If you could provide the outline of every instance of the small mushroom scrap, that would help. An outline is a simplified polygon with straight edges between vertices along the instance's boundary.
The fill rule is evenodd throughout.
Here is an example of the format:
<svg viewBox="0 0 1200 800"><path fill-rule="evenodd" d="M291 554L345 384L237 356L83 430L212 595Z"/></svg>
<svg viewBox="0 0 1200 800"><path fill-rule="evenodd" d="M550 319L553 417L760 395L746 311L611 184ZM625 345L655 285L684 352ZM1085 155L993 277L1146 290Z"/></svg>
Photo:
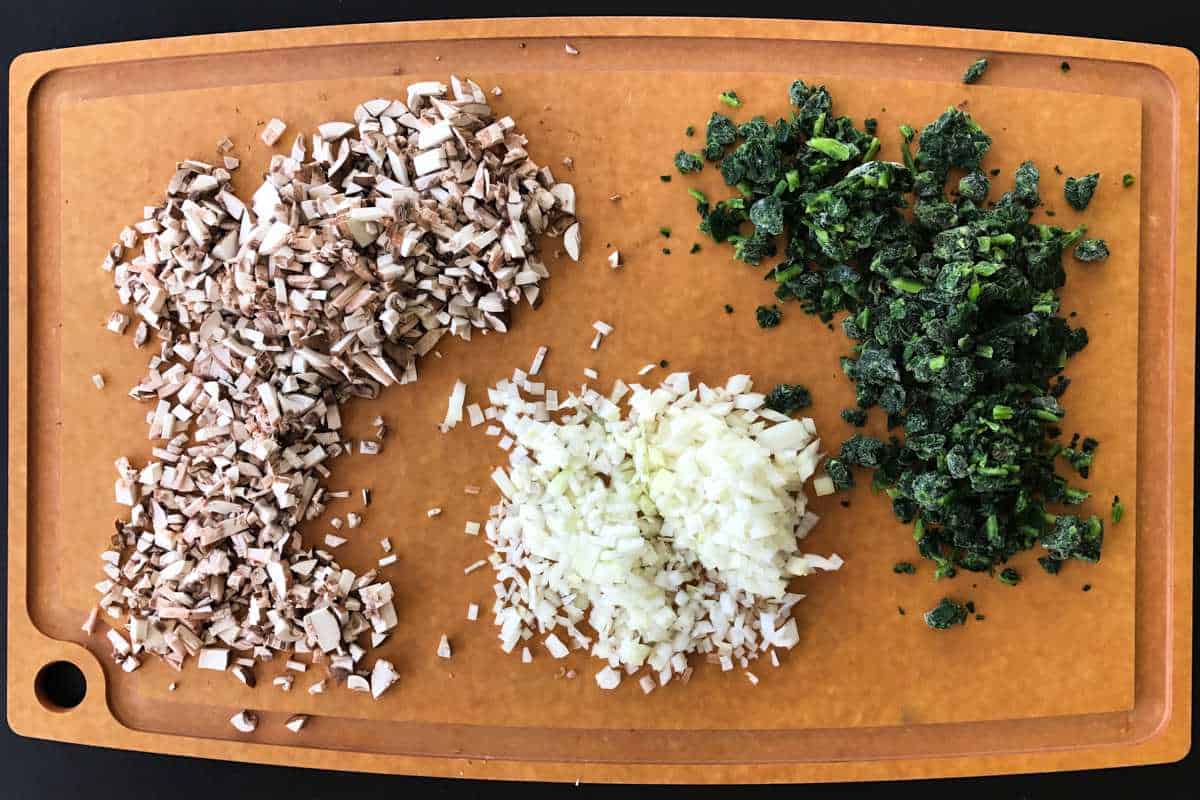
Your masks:
<svg viewBox="0 0 1200 800"><path fill-rule="evenodd" d="M231 724L239 731L243 733L251 733L257 728L258 722L258 717L253 711L245 710L241 710L230 719Z"/></svg>
<svg viewBox="0 0 1200 800"><path fill-rule="evenodd" d="M373 698L377 699L398 680L398 675L392 663L384 659L378 659L375 663L371 673L370 682L370 690Z"/></svg>

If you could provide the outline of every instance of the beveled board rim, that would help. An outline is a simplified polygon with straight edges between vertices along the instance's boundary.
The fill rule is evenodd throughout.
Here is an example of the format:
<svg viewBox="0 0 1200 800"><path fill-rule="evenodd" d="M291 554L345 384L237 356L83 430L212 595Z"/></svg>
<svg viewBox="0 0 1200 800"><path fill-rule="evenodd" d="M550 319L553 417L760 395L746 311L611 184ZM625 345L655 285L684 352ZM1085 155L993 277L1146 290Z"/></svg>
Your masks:
<svg viewBox="0 0 1200 800"><path fill-rule="evenodd" d="M853 23L762 20L635 18L545 18L392 23L264 31L102 45L22 55L10 68L10 287L16 302L10 302L10 442L8 719L15 732L36 737L157 752L277 764L380 772L489 778L631 782L731 783L878 779L1071 769L1169 761L1182 757L1190 747L1192 450L1194 384L1196 197L1178 188L1196 186L1197 61L1193 54L1179 48L1042 35ZM1076 58L1145 65L1164 75L1173 91L1174 190L1142 213L1166 213L1174 218L1169 294L1173 303L1165 362L1173 424L1163 460L1170 500L1169 573L1158 586L1138 586L1140 609L1143 592L1151 592L1166 615L1166 637L1158 665L1138 662L1138 670L1162 668L1162 695L1138 696L1127 741L1103 746L961 756L782 764L633 764L532 761L490 761L323 751L310 748L209 740L131 730L118 724L98 691L71 713L47 713L28 690L37 668L55 657L73 657L94 685L103 685L103 675L92 655L78 646L45 638L33 625L27 609L28 391L30 324L26 302L29 288L29 111L40 84L53 73L86 66L97 68L125 62L327 45L506 37L567 38L621 37L783 39L929 47Z"/></svg>

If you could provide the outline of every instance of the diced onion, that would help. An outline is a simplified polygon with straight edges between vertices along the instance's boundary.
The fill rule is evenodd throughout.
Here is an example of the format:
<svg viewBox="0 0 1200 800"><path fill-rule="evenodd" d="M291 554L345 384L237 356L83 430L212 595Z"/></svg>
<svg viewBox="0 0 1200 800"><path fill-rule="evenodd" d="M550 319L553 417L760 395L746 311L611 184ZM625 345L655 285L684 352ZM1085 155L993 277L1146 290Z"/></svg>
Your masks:
<svg viewBox="0 0 1200 800"><path fill-rule="evenodd" d="M509 453L509 465L492 473L502 496L484 527L497 577L494 613L502 648L508 652L537 635L553 658L565 658L573 648L587 651L609 664L595 676L602 689L616 689L623 674L648 670L637 683L643 690L689 672L688 654L712 653L727 671L746 664L771 648L791 648L799 642L799 630L790 610L803 596L787 592L792 577L840 568L842 559L801 553L799 543L816 523L802 488L818 467L820 445L812 420L784 418L771 425L748 375L734 375L724 386L691 385L689 373L673 373L656 389L619 383L608 398L588 387L555 403L559 418L550 419L545 406L522 398L518 383L503 381L488 392Z"/></svg>

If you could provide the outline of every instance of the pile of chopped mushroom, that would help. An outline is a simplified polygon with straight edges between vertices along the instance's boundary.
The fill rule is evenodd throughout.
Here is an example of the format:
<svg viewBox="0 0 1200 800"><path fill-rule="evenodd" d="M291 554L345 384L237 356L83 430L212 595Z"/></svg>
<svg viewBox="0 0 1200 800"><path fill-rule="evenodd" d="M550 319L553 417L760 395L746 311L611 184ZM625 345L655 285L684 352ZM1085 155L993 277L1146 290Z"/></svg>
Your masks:
<svg viewBox="0 0 1200 800"><path fill-rule="evenodd" d="M138 468L124 458L117 460L116 501L131 508L105 553L99 605L115 626L108 633L115 659L129 672L149 653L180 669L190 655L225 670L231 649L267 661L276 653L311 652L336 681L378 697L397 679L391 664L380 659L368 670L359 638L368 633L373 647L397 624L391 585L374 568L360 575L341 567L327 551L302 545L299 525L320 515L335 496L323 486L335 458L354 453L342 430L340 404L351 397L375 398L383 387L416 381L418 358L430 352L442 337L506 331L513 305L539 302L539 284L549 274L534 245L535 234L567 235L569 254L579 257L574 190L532 161L511 117L496 118L478 84L452 77L449 86L434 81L412 84L405 100L373 99L356 107L353 122L325 122L308 140L298 135L289 155L273 154L267 176L248 204L234 196L228 169L193 160L180 163L161 205L146 208L142 220L124 230L104 261L122 303L135 309L134 346L158 342L146 375L129 394L154 406L147 416L154 460ZM110 331L123 335L131 318L118 310L105 323ZM280 137L284 123L273 119L267 143ZM253 730L252 713L233 724ZM95 629L94 609L84 629Z"/></svg>

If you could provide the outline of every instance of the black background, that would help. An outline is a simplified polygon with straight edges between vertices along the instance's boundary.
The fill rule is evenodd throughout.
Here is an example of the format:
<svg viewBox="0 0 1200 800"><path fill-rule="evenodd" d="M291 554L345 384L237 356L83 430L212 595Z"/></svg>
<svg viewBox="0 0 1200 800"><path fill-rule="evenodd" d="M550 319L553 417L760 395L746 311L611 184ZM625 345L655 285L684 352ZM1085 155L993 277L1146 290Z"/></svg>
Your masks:
<svg viewBox="0 0 1200 800"><path fill-rule="evenodd" d="M378 796L383 792L468 796L512 789L530 798L562 793L572 797L630 792L629 788L512 785L333 773L232 764L49 743L20 738L3 725L0 729L0 798L132 798L146 793L180 800L251 796L302 799ZM1152 42L1186 47L1200 53L1200 4L1176 2L1173 8L1154 9L1153 4L1045 2L1027 5L1004 0L911 3L838 0L810 3L763 2L758 5L708 2L592 3L562 0L558 3L498 2L460 2L450 4L456 17L521 16L606 14L802 17L1025 31ZM20 52L126 40L256 29L400 20L441 16L413 3L305 0L0 0L0 55L5 66ZM1155 798L1192 796L1200 782L1199 760L1194 751L1182 762L1169 765L1075 773L903 783L745 789L738 794L801 792L808 796L900 795L927 798L958 796L1019 798L1062 797L1109 789L1124 797L1136 792ZM7 103L0 149L7 167ZM3 352L7 354L7 313L0 316ZM688 790L688 796L726 793L730 790ZM7 227L0 227L5 243L0 252L7 253ZM2 277L4 298L8 298L6 269ZM7 390L0 397L6 406Z"/></svg>

